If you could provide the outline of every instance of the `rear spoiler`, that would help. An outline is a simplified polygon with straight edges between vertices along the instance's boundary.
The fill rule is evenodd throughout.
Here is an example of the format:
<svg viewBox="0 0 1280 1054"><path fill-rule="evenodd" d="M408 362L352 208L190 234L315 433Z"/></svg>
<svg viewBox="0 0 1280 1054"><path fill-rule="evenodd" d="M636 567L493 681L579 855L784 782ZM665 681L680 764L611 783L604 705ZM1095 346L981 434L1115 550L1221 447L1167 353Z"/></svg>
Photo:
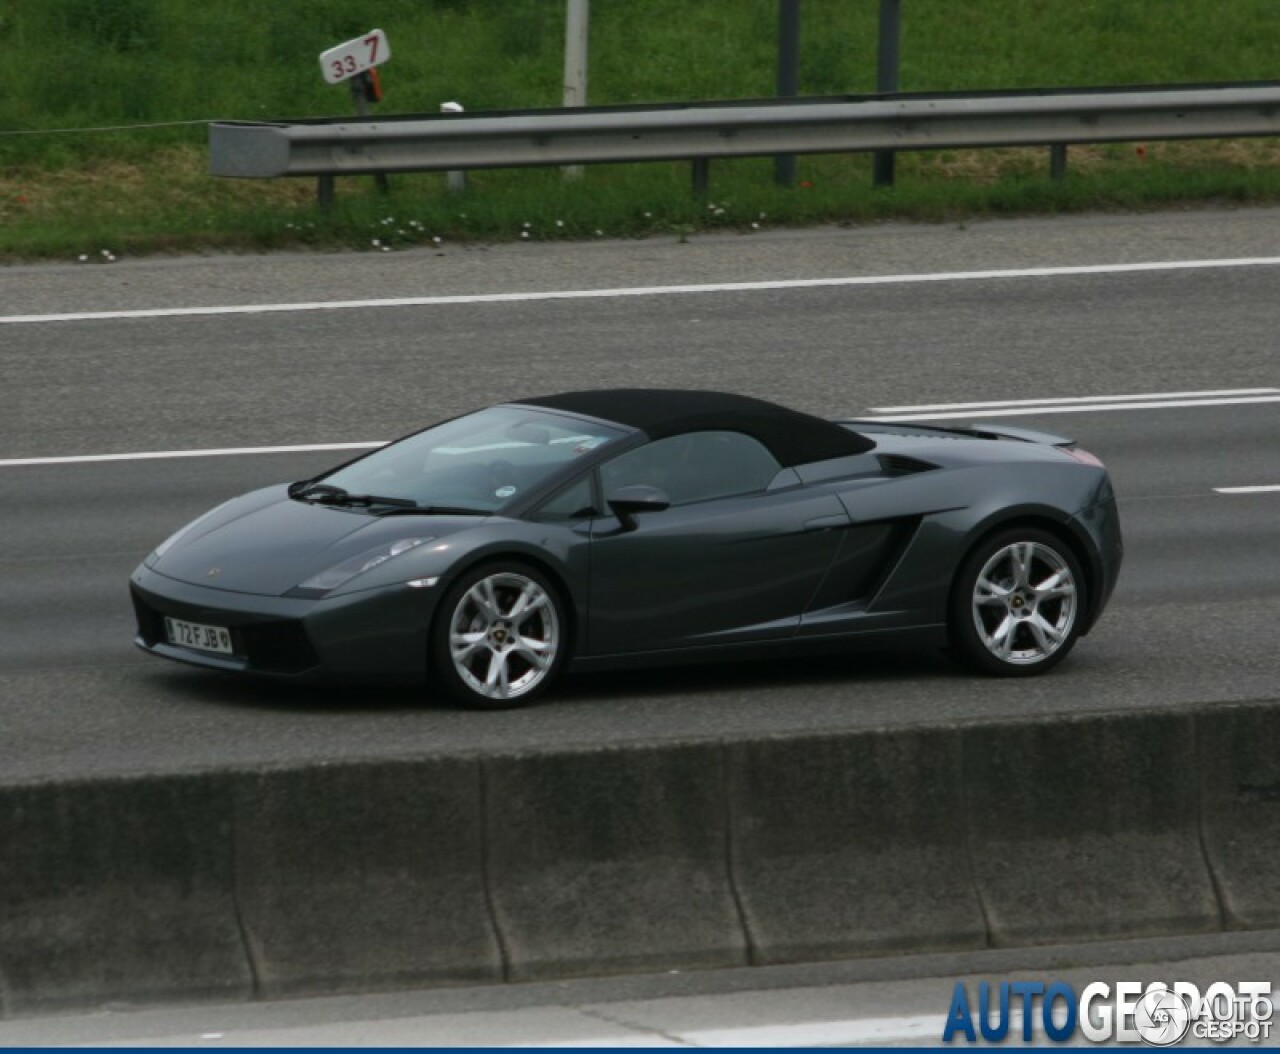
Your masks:
<svg viewBox="0 0 1280 1054"><path fill-rule="evenodd" d="M1075 439L1044 431L988 422L976 422L967 426L952 430L987 438L1003 438L1058 447L1070 448L1078 445Z"/></svg>
<svg viewBox="0 0 1280 1054"><path fill-rule="evenodd" d="M890 429L901 428L920 433L956 434L985 439L1006 439L1053 446L1065 449L1074 449L1078 443L1075 439L1044 431L997 423L979 421L965 426L948 426L925 424L915 421L905 424L889 417L883 418L842 419L837 422L851 429L867 428L873 430L878 427Z"/></svg>

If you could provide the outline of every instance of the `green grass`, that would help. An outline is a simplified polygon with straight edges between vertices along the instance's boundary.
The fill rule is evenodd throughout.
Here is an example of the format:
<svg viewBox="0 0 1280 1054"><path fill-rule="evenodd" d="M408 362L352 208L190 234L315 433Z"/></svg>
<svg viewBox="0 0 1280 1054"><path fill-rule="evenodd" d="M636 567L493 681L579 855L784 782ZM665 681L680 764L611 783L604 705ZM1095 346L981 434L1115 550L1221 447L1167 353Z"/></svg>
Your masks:
<svg viewBox="0 0 1280 1054"><path fill-rule="evenodd" d="M432 112L445 99L458 99L471 110L556 105L561 88L564 0L388 0L372 8L345 0L2 0L0 18L0 259L212 247L365 246L460 238L579 237L681 233L723 227L907 217L934 219L1017 212L1140 207L1201 200L1260 201L1280 198L1275 143L1157 145L1139 157L1131 145L1074 151L1070 179L1050 185L1043 151L1001 151L900 156L898 188L873 192L865 157L802 158L801 178L812 185L785 192L772 185L767 161L712 162L712 210L690 198L687 165L640 165L589 169L581 184L566 184L554 170L473 173L470 191L460 198L444 193L440 175L398 176L390 199L379 198L368 180L342 180L338 205L330 215L315 212L312 186L300 182L216 180L204 175L203 125L86 133L61 130L146 123L346 114L351 109L346 91L323 83L316 58L321 49L379 25L390 37L394 56L384 68L385 112ZM1280 3L1271 0L987 0L977 3L908 0L904 7L902 87L907 91L1266 79L1275 76L1280 44ZM608 103L765 96L773 90L776 0L597 0L592 6L590 101ZM865 92L874 85L877 0L804 0L801 87L805 94Z"/></svg>

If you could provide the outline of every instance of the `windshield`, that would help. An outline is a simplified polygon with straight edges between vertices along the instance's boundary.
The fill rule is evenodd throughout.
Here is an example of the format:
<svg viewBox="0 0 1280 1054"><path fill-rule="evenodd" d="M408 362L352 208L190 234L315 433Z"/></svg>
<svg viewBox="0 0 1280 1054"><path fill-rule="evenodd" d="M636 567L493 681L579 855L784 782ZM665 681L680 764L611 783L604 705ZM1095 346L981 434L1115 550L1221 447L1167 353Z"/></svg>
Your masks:
<svg viewBox="0 0 1280 1054"><path fill-rule="evenodd" d="M500 405L449 421L383 448L353 464L323 477L324 484L357 495L375 495L414 502L415 506L466 509L487 513L501 510L575 460L624 434L622 430L546 411Z"/></svg>

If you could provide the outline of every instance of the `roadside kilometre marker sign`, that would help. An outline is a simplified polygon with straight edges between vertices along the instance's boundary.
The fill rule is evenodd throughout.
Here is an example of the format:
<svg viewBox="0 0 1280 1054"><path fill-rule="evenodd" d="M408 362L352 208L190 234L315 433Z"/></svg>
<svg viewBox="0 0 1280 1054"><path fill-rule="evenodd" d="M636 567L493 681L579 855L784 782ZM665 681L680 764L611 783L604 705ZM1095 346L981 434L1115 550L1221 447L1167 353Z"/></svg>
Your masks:
<svg viewBox="0 0 1280 1054"><path fill-rule="evenodd" d="M324 51L319 57L324 79L331 84L337 84L379 65L390 58L391 50L385 33L378 28L368 33Z"/></svg>

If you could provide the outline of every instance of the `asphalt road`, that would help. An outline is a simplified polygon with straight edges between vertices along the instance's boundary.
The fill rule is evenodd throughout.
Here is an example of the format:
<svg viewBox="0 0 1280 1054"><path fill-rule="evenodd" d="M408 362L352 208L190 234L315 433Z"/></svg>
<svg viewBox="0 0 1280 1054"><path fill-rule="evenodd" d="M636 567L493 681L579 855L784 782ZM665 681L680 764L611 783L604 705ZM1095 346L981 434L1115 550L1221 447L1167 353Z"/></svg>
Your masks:
<svg viewBox="0 0 1280 1054"><path fill-rule="evenodd" d="M0 772L5 780L239 764L750 734L1280 697L1280 492L1224 496L1213 487L1280 484L1280 402L1005 417L1077 436L1111 466L1121 499L1128 553L1120 587L1104 620L1055 674L1030 682L998 682L957 672L942 657L892 654L572 679L555 696L528 710L483 715L442 709L408 691L294 688L253 683L162 663L132 650L127 573L166 533L209 506L256 485L308 475L343 456L321 452L0 467ZM0 459L381 440L490 401L575 387L647 384L733 388L829 415L860 414L871 406L1279 387L1280 267L1254 266L646 296L34 323L0 326ZM386 256L210 259L85 268L16 268L0 273L0 315L777 279L1270 255L1280 229L1280 212L1266 211L985 224L974 228L872 228L701 240L690 246L643 242Z"/></svg>

